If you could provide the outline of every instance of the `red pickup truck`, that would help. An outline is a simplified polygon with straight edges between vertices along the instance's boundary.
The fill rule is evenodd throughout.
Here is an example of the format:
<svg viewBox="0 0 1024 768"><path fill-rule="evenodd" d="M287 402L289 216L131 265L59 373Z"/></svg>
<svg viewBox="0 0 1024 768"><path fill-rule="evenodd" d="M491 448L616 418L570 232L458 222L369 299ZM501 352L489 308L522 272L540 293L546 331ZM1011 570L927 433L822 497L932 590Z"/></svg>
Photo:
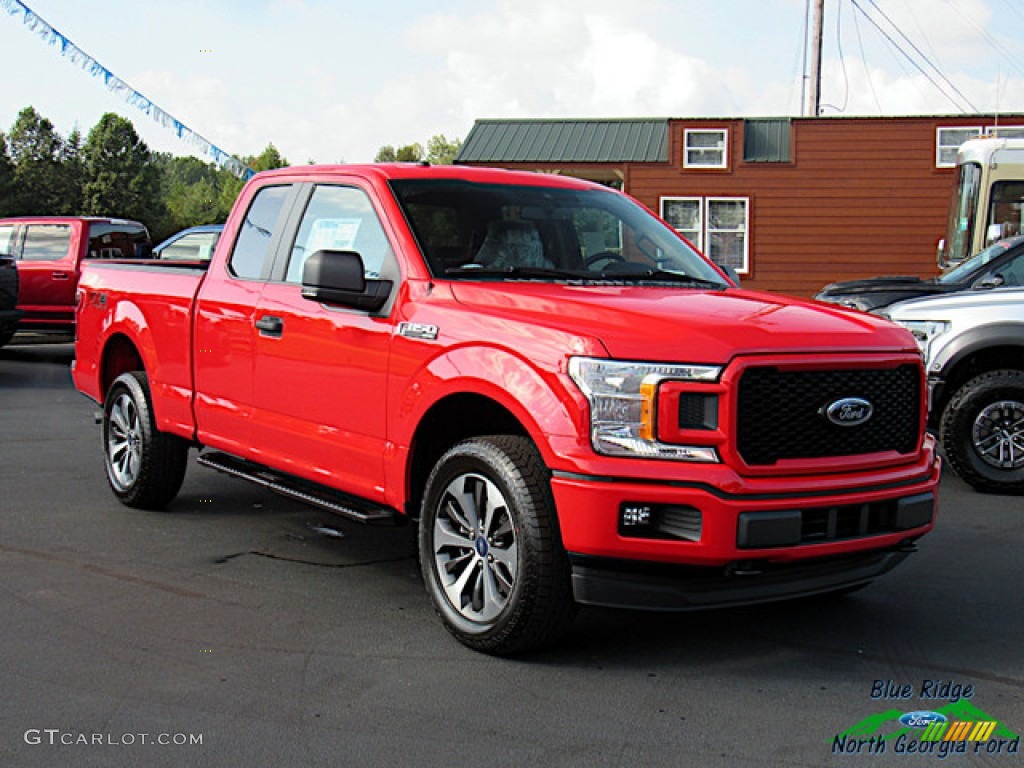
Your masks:
<svg viewBox="0 0 1024 768"><path fill-rule="evenodd" d="M667 610L741 604L852 590L894 567L933 526L940 467L926 427L924 371L911 334L879 318L834 307L741 290L660 219L622 193L572 178L483 169L399 165L294 167L258 174L243 188L210 262L89 263L79 285L74 383L103 406L103 442L108 482L121 502L141 508L164 508L181 488L190 446L199 449L199 463L365 522L417 521L421 564L427 589L448 630L471 648L507 654L550 642L569 626L576 603Z"/></svg>
<svg viewBox="0 0 1024 768"><path fill-rule="evenodd" d="M27 216L0 220L0 254L16 259L20 280L19 309L23 314L17 330L69 334L73 330L76 290L81 268L87 259L129 259L148 256L152 250L148 232L143 224L135 221L97 217L82 217ZM11 327L8 334L0 332L0 347L9 340L15 329Z"/></svg>

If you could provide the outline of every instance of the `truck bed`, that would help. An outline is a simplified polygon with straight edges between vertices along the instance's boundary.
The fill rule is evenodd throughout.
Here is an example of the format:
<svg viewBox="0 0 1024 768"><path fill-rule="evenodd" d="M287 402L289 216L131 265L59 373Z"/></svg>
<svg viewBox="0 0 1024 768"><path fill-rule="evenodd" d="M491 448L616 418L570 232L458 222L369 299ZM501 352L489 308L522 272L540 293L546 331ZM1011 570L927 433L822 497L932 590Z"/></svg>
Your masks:
<svg viewBox="0 0 1024 768"><path fill-rule="evenodd" d="M132 333L134 345L112 345L105 352L98 347L78 356L72 368L75 384L84 393L100 402L114 377L104 370L116 370L120 367L112 364L118 355L141 356L139 368L148 372L152 382L157 421L160 429L189 438L195 433L192 415L192 317L195 297L209 266L208 262L139 261L91 262L85 264L79 287L78 301L81 307L76 332L79 344L98 343L104 337L100 326L111 318Z"/></svg>

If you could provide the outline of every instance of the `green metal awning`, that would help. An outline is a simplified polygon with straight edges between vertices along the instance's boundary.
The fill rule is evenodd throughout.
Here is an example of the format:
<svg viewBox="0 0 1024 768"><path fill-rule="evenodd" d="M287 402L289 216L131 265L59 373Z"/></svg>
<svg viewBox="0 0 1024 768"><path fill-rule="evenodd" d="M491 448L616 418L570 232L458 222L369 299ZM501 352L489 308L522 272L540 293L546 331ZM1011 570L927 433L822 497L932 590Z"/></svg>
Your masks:
<svg viewBox="0 0 1024 768"><path fill-rule="evenodd" d="M653 119L513 119L509 120L497 119L477 120L465 140L456 158L455 163L492 162L583 163L668 162L668 118Z"/></svg>

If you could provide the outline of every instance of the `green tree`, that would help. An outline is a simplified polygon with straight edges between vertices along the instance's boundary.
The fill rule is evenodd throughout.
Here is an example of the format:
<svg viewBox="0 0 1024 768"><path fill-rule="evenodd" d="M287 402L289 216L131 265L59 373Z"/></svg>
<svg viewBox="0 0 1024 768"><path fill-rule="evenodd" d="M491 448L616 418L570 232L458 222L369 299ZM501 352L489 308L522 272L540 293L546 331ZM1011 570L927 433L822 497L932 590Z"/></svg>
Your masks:
<svg viewBox="0 0 1024 768"><path fill-rule="evenodd" d="M443 134L438 134L431 137L427 143L427 151L426 160L433 165L449 165L453 163L462 145L462 140L458 138L449 141Z"/></svg>
<svg viewBox="0 0 1024 768"><path fill-rule="evenodd" d="M78 207L78 183L73 168L70 174L64 163L71 155L77 155L77 146L69 149L50 121L37 113L32 106L21 109L8 137L10 156L14 166L14 209L21 214L52 215L75 214Z"/></svg>
<svg viewBox="0 0 1024 768"><path fill-rule="evenodd" d="M162 219L164 208L161 196L159 171L146 144L141 140L129 120L112 113L105 113L92 129L81 151L83 175L82 194L82 207L85 214L124 217L139 220L151 226Z"/></svg>
<svg viewBox="0 0 1024 768"><path fill-rule="evenodd" d="M420 162L424 157L424 149L420 144L416 143L395 148L393 145L383 145L378 151L373 162Z"/></svg>
<svg viewBox="0 0 1024 768"><path fill-rule="evenodd" d="M159 241L180 230L191 226L222 222L227 215L222 213L220 202L221 188L230 174L223 173L212 163L207 163L193 156L176 157L166 153L153 153L153 161L159 171L161 195L165 210L162 219L150 228L154 241Z"/></svg>
<svg viewBox="0 0 1024 768"><path fill-rule="evenodd" d="M426 150L418 143L406 145L397 148L391 145L385 145L380 147L373 162L418 162L425 161L433 165L443 165L452 164L462 144L461 139L448 140L443 134L436 134L427 141Z"/></svg>
<svg viewBox="0 0 1024 768"><path fill-rule="evenodd" d="M290 164L287 159L283 157L271 142L267 146L259 156L245 158L243 162L257 172L286 167Z"/></svg>

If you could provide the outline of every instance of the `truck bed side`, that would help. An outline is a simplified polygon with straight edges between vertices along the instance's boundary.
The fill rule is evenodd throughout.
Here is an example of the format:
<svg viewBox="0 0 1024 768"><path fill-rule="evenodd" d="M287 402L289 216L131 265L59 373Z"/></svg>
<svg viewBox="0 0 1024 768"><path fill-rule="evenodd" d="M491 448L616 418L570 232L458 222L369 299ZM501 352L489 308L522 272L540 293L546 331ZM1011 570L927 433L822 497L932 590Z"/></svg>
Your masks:
<svg viewBox="0 0 1024 768"><path fill-rule="evenodd" d="M192 310L195 297L206 273L206 265L159 262L119 262L85 263L78 293L76 341L76 358L73 368L73 378L79 390L101 403L109 386L121 372L143 368L147 372L156 422L160 430L191 439L195 431L192 407L193 385L192 362Z"/></svg>

